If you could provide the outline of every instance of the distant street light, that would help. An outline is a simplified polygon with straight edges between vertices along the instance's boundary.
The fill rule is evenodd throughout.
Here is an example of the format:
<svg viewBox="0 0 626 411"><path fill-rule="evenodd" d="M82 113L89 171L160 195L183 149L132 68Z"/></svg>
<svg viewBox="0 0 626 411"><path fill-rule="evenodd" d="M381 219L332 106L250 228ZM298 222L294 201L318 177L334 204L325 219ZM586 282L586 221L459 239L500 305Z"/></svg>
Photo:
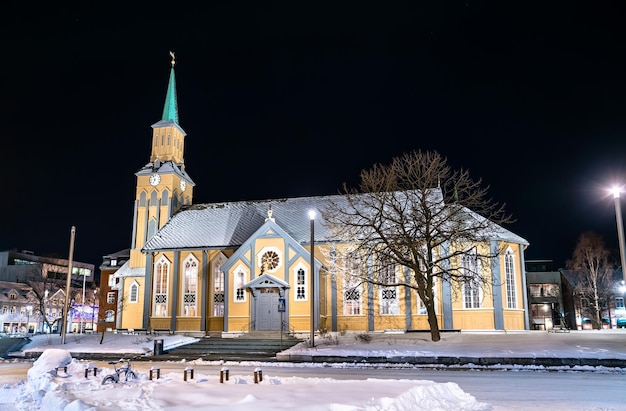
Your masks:
<svg viewBox="0 0 626 411"><path fill-rule="evenodd" d="M315 243L314 236L314 232L315 210L309 211L310 223L310 272L310 302L310 347L314 347L315 321L315 300L314 298L315 292L314 279L315 281L314 268L314 247Z"/></svg>
<svg viewBox="0 0 626 411"><path fill-rule="evenodd" d="M84 326L86 326L82 323L84 322L84 318L85 296L86 276L86 271L81 269L80 272L82 274L83 278L82 293L81 308L79 320L79 333L82 334Z"/></svg>
<svg viewBox="0 0 626 411"><path fill-rule="evenodd" d="M621 261L621 268L623 276L623 280L626 281L626 260L624 240L624 232L621 209L621 198L620 200L621 187L613 187L611 191L612 191L614 199L618 234L619 245Z"/></svg>
<svg viewBox="0 0 626 411"><path fill-rule="evenodd" d="M30 328L29 326L30 316L32 310L32 306L30 305L28 305L27 307L26 305L27 314L26 331L28 335Z"/></svg>
<svg viewBox="0 0 626 411"><path fill-rule="evenodd" d="M96 295L97 292L94 288L93 293L92 310L91 329L93 333L94 331L94 319L95 313Z"/></svg>
<svg viewBox="0 0 626 411"><path fill-rule="evenodd" d="M50 331L48 328L48 320L47 311L49 308L47 307L48 303L48 300L49 290L46 289L44 292L43 310L42 317L43 315L42 328L41 330L42 334L45 330L48 334Z"/></svg>

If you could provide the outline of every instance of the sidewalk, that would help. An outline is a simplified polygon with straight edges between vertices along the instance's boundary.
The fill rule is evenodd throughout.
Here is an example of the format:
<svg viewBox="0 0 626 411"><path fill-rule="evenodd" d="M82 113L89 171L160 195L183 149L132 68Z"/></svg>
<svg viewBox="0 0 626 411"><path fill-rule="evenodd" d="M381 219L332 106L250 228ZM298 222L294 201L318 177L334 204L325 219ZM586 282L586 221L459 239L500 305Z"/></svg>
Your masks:
<svg viewBox="0 0 626 411"><path fill-rule="evenodd" d="M506 333L502 332L480 332L442 333L442 339L438 342L431 342L429 333L381 334L373 334L370 342L357 342L354 335L340 337L336 344L329 339L319 338L313 348L300 344L279 354L277 360L282 361L400 363L421 365L434 364L450 366L483 366L508 365L558 367L586 366L597 367L626 368L626 330L593 330L562 332L526 331Z"/></svg>
<svg viewBox="0 0 626 411"><path fill-rule="evenodd" d="M480 366L507 365L561 367L585 366L596 367L626 368L626 329L611 330L591 330L556 333L543 331L499 332L479 332L443 333L440 342L430 342L430 334L426 332L396 333L330 333L322 336L316 335L313 348L305 341L276 355L276 361L297 362L403 363L422 365L436 364L448 366ZM58 335L40 335L32 337L30 343L9 355L13 358L35 358L47 348L67 349L75 357L84 359L108 357L134 356L148 360L153 359L154 337L142 335L126 335L107 333L100 345L100 335L68 335L64 345ZM157 358L166 360L168 350L199 340L181 335L159 337L166 353ZM189 361L199 358L190 356Z"/></svg>

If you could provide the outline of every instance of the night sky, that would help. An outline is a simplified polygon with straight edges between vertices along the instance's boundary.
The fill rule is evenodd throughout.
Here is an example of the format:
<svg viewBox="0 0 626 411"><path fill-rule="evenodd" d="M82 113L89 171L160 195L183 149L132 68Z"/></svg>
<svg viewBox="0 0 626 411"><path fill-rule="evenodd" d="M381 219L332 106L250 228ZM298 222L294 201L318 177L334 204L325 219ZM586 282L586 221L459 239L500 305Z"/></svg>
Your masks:
<svg viewBox="0 0 626 411"><path fill-rule="evenodd" d="M525 259L553 259L558 269L570 258L579 235L588 230L601 234L619 261L614 201L603 190L618 180L626 183L626 45L625 4L618 2L477 2L473 1L355 2L209 2L223 5L184 7L182 2L132 2L118 8L115 2L77 2L14 5L4 13L0 110L2 198L1 202L0 249L28 249L38 254L68 258L71 225L76 225L74 260L99 265L104 255L130 247L136 171L149 161L152 125L161 119L170 67L169 50L175 51L180 126L187 132L185 168L195 183L194 203L336 194L344 181L355 186L361 170L411 150L438 150L454 168L464 168L487 186L495 202L504 203L517 222L506 227L530 242Z"/></svg>

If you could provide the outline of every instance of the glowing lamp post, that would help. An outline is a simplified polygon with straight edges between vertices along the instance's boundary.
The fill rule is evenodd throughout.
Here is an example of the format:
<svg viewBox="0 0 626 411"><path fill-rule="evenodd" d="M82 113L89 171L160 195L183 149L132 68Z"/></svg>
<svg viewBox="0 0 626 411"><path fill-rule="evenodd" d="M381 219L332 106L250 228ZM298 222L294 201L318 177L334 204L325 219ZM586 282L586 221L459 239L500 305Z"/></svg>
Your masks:
<svg viewBox="0 0 626 411"><path fill-rule="evenodd" d="M94 331L94 321L95 313L96 295L97 291L93 289L92 313L91 324L91 329L93 333Z"/></svg>
<svg viewBox="0 0 626 411"><path fill-rule="evenodd" d="M619 245L621 262L621 268L623 276L623 280L626 281L626 259L624 241L624 231L622 218L621 207L620 195L621 191L621 187L615 187L611 190L614 198L616 218L617 224Z"/></svg>
<svg viewBox="0 0 626 411"><path fill-rule="evenodd" d="M32 311L33 306L29 305L27 306L26 307L27 316L26 329L26 333L28 334L30 330L29 324L30 320L30 316Z"/></svg>
<svg viewBox="0 0 626 411"><path fill-rule="evenodd" d="M48 300L49 290L46 289L44 292L43 310L42 317L43 317L42 322L42 330L41 328L42 334L45 330L45 332L49 332L47 319L48 320L47 314L48 306Z"/></svg>
<svg viewBox="0 0 626 411"><path fill-rule="evenodd" d="M310 307L310 347L314 347L315 319L315 302L314 295L315 289L314 282L315 278L314 271L314 247L315 243L314 238L314 232L315 210L309 211L310 225L310 283L310 298L311 302Z"/></svg>

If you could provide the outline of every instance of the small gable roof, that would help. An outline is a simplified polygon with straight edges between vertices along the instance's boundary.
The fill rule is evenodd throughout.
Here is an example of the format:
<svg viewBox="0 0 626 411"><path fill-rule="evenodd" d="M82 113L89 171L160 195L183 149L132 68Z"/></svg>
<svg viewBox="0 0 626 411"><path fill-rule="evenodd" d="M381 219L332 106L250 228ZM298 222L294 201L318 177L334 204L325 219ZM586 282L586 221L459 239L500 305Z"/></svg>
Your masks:
<svg viewBox="0 0 626 411"><path fill-rule="evenodd" d="M277 286L283 288L290 288L288 283L268 273L265 273L245 284L244 288L273 288Z"/></svg>

